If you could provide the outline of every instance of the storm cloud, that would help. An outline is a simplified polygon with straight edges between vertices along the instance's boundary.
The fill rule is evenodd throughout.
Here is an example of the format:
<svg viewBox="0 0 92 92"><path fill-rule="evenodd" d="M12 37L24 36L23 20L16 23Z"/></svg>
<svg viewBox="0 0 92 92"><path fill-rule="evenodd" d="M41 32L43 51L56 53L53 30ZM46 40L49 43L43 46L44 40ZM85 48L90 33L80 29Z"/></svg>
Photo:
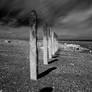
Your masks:
<svg viewBox="0 0 92 92"><path fill-rule="evenodd" d="M73 38L84 38L91 39L92 33L92 26L91 28L92 20L92 0L1 0L0 3L0 18L2 18L8 16L18 17L25 16L25 15L30 13L31 10L35 9L37 11L38 17L42 23L43 22L44 22L51 26L53 26L53 30L58 32L57 33L62 39L62 37Z"/></svg>
<svg viewBox="0 0 92 92"><path fill-rule="evenodd" d="M91 5L92 1L90 0L1 0L0 3L0 11L1 11L0 13L1 17L13 12L18 13L14 15L20 16L24 16L27 13L31 11L33 9L35 9L37 11L39 18L49 23L49 24L53 24L53 22L57 20L57 18L66 16L67 14L73 10L79 10L77 11L81 10L80 11L87 8ZM14 12L17 11L20 10L20 12Z"/></svg>

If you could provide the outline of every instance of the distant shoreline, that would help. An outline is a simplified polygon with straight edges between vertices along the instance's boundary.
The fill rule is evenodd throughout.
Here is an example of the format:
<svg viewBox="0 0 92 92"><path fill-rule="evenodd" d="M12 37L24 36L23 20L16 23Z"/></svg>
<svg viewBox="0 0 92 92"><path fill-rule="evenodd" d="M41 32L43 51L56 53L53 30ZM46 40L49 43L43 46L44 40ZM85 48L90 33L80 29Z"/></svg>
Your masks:
<svg viewBox="0 0 92 92"><path fill-rule="evenodd" d="M83 40L85 39L81 40L74 39L76 40L72 39L66 39L68 40L63 39L65 40L58 40L61 41L92 41L92 40Z"/></svg>

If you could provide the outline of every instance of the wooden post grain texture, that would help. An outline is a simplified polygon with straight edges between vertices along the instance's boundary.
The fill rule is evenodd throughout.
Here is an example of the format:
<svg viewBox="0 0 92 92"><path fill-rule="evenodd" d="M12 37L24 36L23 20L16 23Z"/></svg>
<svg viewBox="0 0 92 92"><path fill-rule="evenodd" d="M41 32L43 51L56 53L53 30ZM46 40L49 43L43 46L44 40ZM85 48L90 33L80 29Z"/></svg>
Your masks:
<svg viewBox="0 0 92 92"><path fill-rule="evenodd" d="M30 68L30 79L35 80L37 80L37 72L38 74L37 69L38 57L38 53L37 40L37 14L35 10L32 10L30 14L29 22L30 28L31 26L30 35L30 42L29 40L30 47L29 54Z"/></svg>
<svg viewBox="0 0 92 92"><path fill-rule="evenodd" d="M30 65L30 79L35 80L37 80L37 53L36 49L37 51L36 39L33 35L32 32L36 30L35 29L33 26L32 31L30 31L30 51L29 49L30 55L29 53L30 57L29 55Z"/></svg>
<svg viewBox="0 0 92 92"><path fill-rule="evenodd" d="M45 26L47 25L43 26L43 63L46 65L48 65L48 47L47 34L47 26Z"/></svg>
<svg viewBox="0 0 92 92"><path fill-rule="evenodd" d="M53 58L52 57L52 49L51 45L52 47L51 38L51 31L49 26L49 28L48 32L49 30L48 35L48 49L49 59Z"/></svg>

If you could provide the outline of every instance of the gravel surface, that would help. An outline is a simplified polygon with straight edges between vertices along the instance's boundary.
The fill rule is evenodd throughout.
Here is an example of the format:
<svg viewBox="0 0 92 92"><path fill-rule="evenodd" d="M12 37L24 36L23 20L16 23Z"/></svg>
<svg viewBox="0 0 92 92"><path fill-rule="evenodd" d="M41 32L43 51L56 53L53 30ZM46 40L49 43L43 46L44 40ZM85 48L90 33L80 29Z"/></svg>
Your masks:
<svg viewBox="0 0 92 92"><path fill-rule="evenodd" d="M39 53L38 72L38 80L36 81L30 80L29 73L29 57L28 59L29 47L28 42L24 41L20 41L14 40L13 39L11 43L6 43L5 40L1 40L0 43L0 91L5 92L92 92L92 55L91 53L87 53L73 52L69 51L59 50L54 57L50 60L48 65L43 65L42 54L41 48L40 50L39 48Z"/></svg>

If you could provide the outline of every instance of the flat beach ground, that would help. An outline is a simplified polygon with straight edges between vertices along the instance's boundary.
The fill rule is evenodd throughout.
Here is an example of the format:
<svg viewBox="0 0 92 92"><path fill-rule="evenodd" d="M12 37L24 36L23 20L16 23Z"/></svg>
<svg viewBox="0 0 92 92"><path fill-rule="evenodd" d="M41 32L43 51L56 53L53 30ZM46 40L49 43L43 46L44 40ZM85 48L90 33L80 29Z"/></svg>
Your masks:
<svg viewBox="0 0 92 92"><path fill-rule="evenodd" d="M6 43L4 39L2 40L1 38L0 43L0 88L2 91L3 92L92 92L92 53L76 52L69 51L65 51L61 49L57 52L55 56L50 60L48 65L44 65L43 62L42 52L40 48L39 50L39 54L38 71L38 80L36 81L30 80L29 61L29 46L28 41L15 40L11 40L11 43ZM85 42L86 46L88 43ZM90 43L92 44L91 41Z"/></svg>

